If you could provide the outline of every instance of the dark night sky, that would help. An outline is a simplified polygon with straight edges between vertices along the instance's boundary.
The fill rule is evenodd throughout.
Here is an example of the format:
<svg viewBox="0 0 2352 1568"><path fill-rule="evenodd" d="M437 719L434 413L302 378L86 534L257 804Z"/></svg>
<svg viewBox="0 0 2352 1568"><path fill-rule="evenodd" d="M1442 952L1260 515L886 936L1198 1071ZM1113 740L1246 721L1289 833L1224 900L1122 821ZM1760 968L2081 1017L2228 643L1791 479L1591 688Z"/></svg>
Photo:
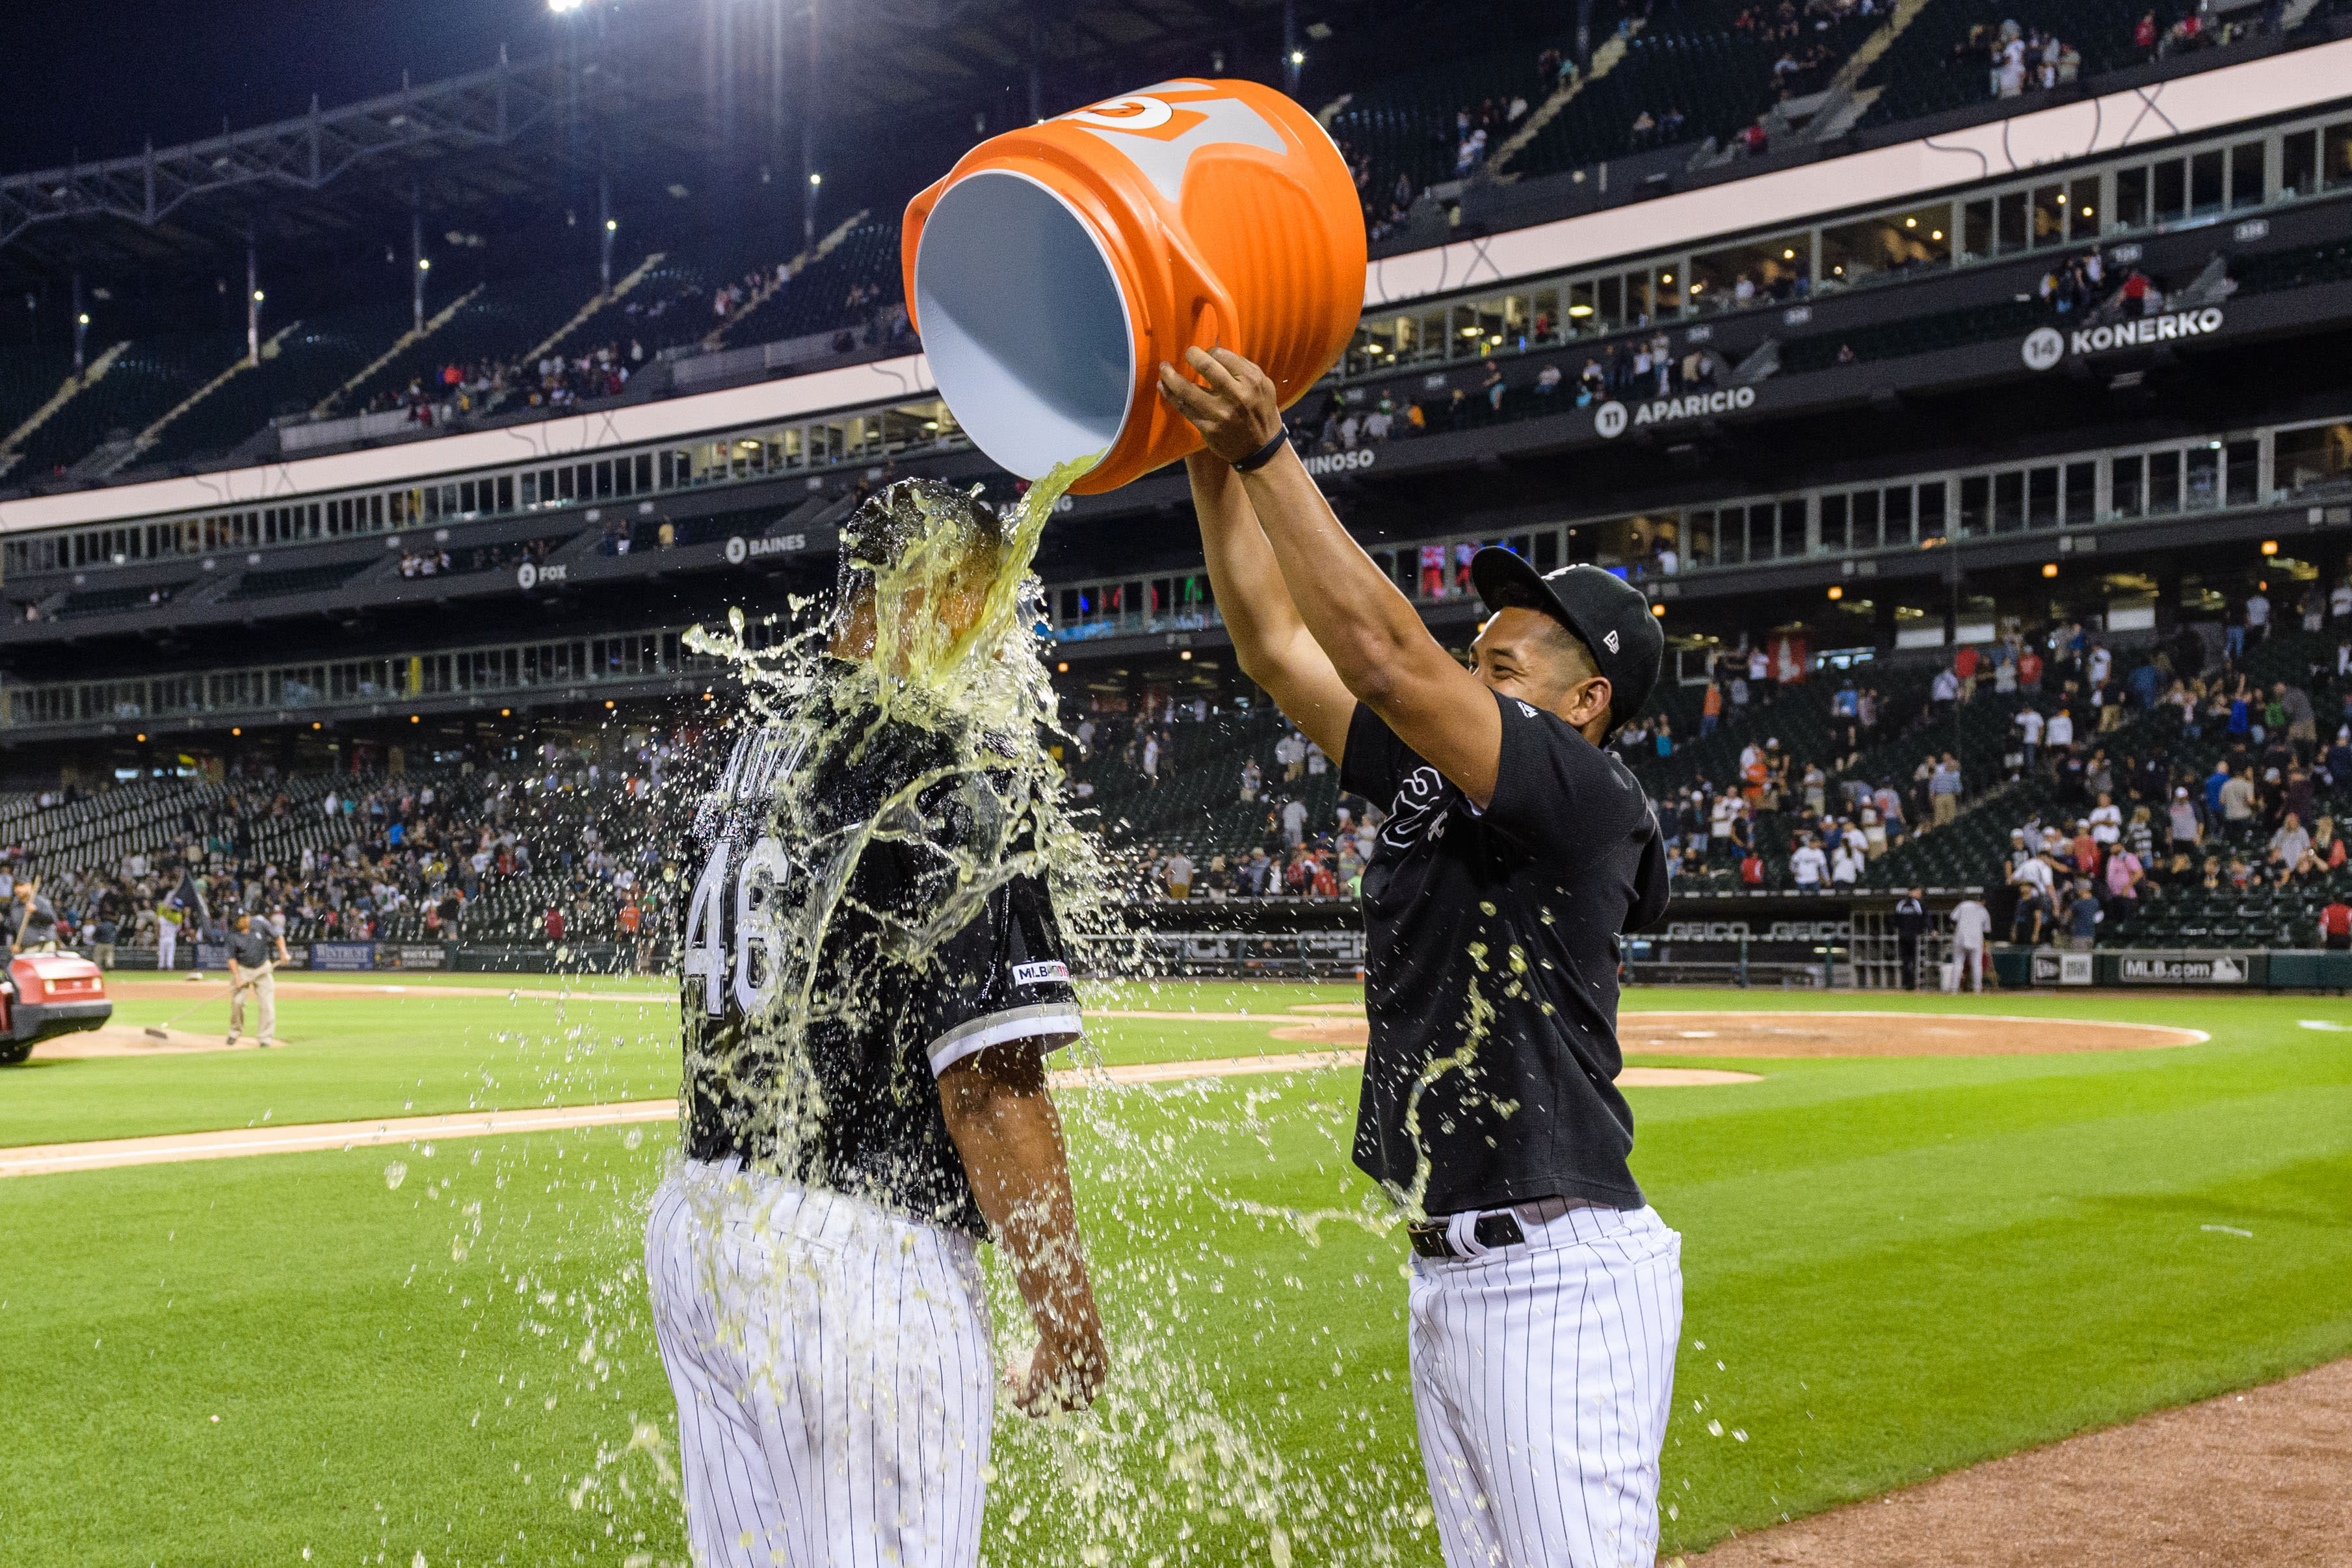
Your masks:
<svg viewBox="0 0 2352 1568"><path fill-rule="evenodd" d="M149 134L159 146L219 133L224 115L236 130L305 112L314 90L327 107L398 89L404 68L420 83L494 65L501 41L518 60L548 51L557 25L541 0L251 0L175 5L156 0L7 0L0 15L0 172L17 172L62 165L76 154L91 161L137 152Z"/></svg>

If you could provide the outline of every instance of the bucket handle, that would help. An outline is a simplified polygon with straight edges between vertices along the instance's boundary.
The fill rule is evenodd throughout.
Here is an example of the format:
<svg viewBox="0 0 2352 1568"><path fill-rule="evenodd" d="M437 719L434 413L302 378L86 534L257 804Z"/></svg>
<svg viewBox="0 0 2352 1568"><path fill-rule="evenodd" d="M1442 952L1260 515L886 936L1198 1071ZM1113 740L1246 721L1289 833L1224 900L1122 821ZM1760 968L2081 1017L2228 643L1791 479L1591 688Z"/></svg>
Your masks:
<svg viewBox="0 0 2352 1568"><path fill-rule="evenodd" d="M1169 244L1171 269L1177 287L1179 308L1185 325L1185 337L1170 358L1181 365L1183 348L1198 344L1205 349L1220 346L1223 335L1238 330L1239 314L1231 295L1217 275L1198 255L1190 239L1165 224L1160 228ZM1203 332L1204 317L1213 319L1214 330Z"/></svg>

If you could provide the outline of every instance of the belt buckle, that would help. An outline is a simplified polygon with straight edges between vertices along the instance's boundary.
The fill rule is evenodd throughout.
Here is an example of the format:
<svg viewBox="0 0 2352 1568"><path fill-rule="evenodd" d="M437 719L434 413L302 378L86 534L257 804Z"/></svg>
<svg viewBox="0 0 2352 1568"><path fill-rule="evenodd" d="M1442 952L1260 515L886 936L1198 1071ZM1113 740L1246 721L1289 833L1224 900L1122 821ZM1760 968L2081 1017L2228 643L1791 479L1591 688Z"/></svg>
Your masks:
<svg viewBox="0 0 2352 1568"><path fill-rule="evenodd" d="M1407 1227L1410 1243L1415 1254L1423 1258L1448 1259L1457 1256L1448 1238L1448 1220L1441 1218L1409 1221Z"/></svg>

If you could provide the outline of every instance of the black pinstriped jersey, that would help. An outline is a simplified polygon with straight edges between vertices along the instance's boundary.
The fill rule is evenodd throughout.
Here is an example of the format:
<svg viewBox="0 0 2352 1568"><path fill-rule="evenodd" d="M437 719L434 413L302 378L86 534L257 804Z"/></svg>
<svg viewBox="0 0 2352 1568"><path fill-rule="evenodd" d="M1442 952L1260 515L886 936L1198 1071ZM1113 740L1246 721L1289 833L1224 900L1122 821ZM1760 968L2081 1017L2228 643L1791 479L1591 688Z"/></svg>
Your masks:
<svg viewBox="0 0 2352 1568"><path fill-rule="evenodd" d="M696 807L679 862L688 897L682 924L688 1158L710 1161L734 1156L813 1186L850 1193L940 1225L984 1236L986 1228L945 1125L936 1079L957 1061L1003 1041L1075 1035L1082 1027L1057 921L1042 878L991 876L1007 846L1006 814L987 778L958 766L950 740L898 720L867 733L868 720L848 716L813 766L793 751L803 731L778 727L744 732Z"/></svg>

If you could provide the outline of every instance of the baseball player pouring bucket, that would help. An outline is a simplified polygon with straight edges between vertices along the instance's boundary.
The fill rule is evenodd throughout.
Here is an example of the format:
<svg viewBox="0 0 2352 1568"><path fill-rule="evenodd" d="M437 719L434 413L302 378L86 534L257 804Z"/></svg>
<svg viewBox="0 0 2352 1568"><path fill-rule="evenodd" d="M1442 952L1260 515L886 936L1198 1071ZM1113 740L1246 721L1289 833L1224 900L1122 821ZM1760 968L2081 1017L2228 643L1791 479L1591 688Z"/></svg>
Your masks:
<svg viewBox="0 0 2352 1568"><path fill-rule="evenodd" d="M991 707L989 681L1021 682L1013 634L1020 562L994 513L948 486L906 480L873 497L849 526L826 650L752 687L776 699L774 716L747 722L696 800L680 861L693 879L683 918L684 1161L655 1196L646 1256L657 1338L677 1401L688 1535L697 1564L799 1568L957 1568L977 1563L996 1376L978 1257L984 1239L1000 1243L1038 1330L1036 1353L1007 1379L1014 1404L1034 1415L1085 1406L1107 1365L1043 1058L1082 1028L1040 855L1054 804L1019 758L1039 748L1014 703Z"/></svg>
<svg viewBox="0 0 2352 1568"><path fill-rule="evenodd" d="M1627 1166L1633 1125L1616 1078L1617 936L1659 920L1669 896L1660 831L1643 789L1603 744L1643 704L1658 674L1664 639L1641 593L1599 567L1571 566L1544 577L1507 550L1482 549L1470 567L1488 611L1467 671L1433 640L1409 603L1340 526L1284 436L1274 384L1240 355L1195 350L1160 371L1161 396L1202 433L1208 449L1187 459L1209 572L1243 668L1341 768L1344 787L1391 808L1363 882L1370 1039L1353 1157L1404 1210L1414 1251L1409 1346L1419 1437L1449 1568L1613 1568L1654 1561L1660 1455L1681 1318L1680 1239L1646 1204Z"/></svg>

